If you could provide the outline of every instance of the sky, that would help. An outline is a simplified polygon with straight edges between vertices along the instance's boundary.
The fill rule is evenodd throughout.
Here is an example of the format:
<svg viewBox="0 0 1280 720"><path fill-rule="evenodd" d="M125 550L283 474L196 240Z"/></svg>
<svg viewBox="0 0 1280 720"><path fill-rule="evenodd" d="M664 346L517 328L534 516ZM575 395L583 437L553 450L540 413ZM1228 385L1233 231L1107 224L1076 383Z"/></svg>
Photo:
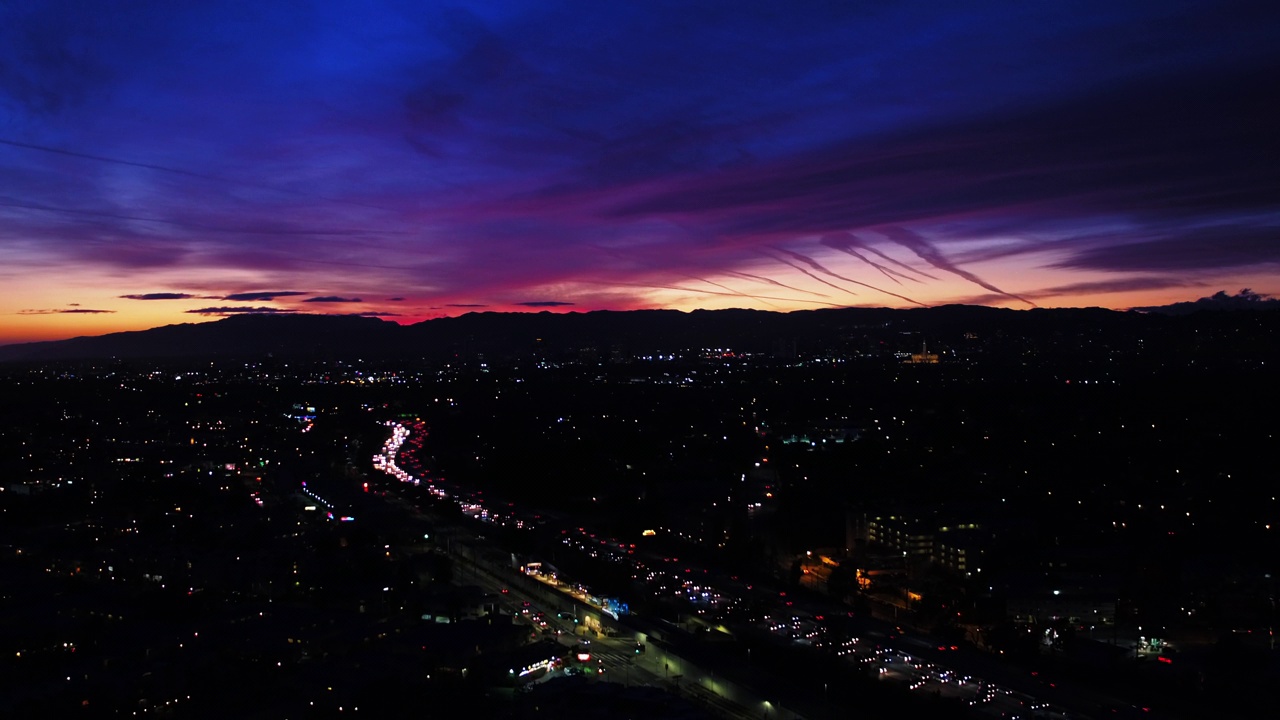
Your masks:
<svg viewBox="0 0 1280 720"><path fill-rule="evenodd" d="M0 344L100 334L251 313L362 314L404 323L476 311L568 311L745 307L780 311L847 306L914 307L966 302L1013 308L1084 306L1124 308L1190 300L1222 290L1280 294L1280 2L1210 1L912 2L586 1L122 2L0 2Z"/></svg>

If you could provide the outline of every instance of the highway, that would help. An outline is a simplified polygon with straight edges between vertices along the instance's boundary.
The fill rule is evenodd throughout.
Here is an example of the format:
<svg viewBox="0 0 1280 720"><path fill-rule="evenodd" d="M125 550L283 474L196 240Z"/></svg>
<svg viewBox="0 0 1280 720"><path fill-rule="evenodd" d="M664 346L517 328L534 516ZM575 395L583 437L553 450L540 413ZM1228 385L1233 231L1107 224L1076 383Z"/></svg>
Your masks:
<svg viewBox="0 0 1280 720"><path fill-rule="evenodd" d="M453 501L476 525L452 527L457 539L454 550L495 593L505 588L521 599L546 610L550 632L559 630L562 643L574 643L572 622L554 618L555 613L592 613L593 626L620 634L616 639L593 637L595 650L613 681L656 685L703 696L733 716L759 718L767 710L770 717L800 717L792 707L814 717L824 713L826 686L796 695L795 689L773 685L779 680L725 667L737 681L718 671L724 660L711 656L695 664L678 647L694 648L699 640L681 628L613 619L583 601L583 594L550 578L535 579L510 565L488 560L479 531L486 524L561 533L562 544L599 562L625 563L655 597L681 596L690 604L698 621L747 630L777 647L809 646L830 651L849 673L877 672L881 681L904 685L914 693L952 698L970 704L981 717L1088 718L1118 702L1080 693L1071 711L1038 696L1049 684L992 662L989 657L943 645L882 620L864 617L851 620L856 635L835 648L822 621L823 615L844 615L847 609L829 600L794 601L784 593L675 558L655 556L633 545L566 522L563 528L546 527L547 519L534 512L488 502L483 494L430 478L417 466L414 473L399 466L401 446L421 447L425 427L387 423L391 434L381 453L374 458L374 468L437 499ZM741 609L747 606L765 609L756 617L744 617ZM648 648L644 655L634 656L637 641ZM1054 697L1072 697L1060 688L1052 687ZM785 708L776 698L789 698Z"/></svg>

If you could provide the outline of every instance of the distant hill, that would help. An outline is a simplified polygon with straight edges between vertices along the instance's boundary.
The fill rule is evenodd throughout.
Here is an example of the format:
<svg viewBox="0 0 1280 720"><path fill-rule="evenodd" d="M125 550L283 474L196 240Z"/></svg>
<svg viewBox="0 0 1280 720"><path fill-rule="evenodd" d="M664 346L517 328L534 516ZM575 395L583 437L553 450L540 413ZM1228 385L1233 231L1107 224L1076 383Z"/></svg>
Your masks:
<svg viewBox="0 0 1280 720"><path fill-rule="evenodd" d="M1139 312L1154 313L1170 315L1183 315L1203 311L1211 311L1262 310L1267 311L1280 309L1280 299L1254 292L1247 288L1234 295L1230 295L1225 291L1220 291L1211 296L1200 298L1194 301L1180 302L1162 306L1141 307L1132 309Z"/></svg>
<svg viewBox="0 0 1280 720"><path fill-rule="evenodd" d="M1017 310L953 305L921 309L847 308L797 311L786 313L751 310L666 310L512 313L483 312L430 320L405 326L375 318L325 315L240 315L209 323L171 325L148 330L0 347L0 361L134 359L245 358L269 357L329 360L347 359L478 358L591 356L607 359L609 353L670 352L693 348L730 348L738 352L769 353L785 357L796 351L811 353L828 349L918 349L922 343L956 346L973 338L1042 338L1067 352L1082 345L1080 338L1105 336L1126 339L1141 327L1177 333L1174 317L1094 308Z"/></svg>
<svg viewBox="0 0 1280 720"><path fill-rule="evenodd" d="M29 360L52 360L220 357L303 356L349 351L367 347L373 350L395 346L394 336L401 330L400 326L373 318L348 316L306 315L275 316L259 315L230 316L218 322L170 325L142 331L126 332L56 341L0 346L0 361Z"/></svg>

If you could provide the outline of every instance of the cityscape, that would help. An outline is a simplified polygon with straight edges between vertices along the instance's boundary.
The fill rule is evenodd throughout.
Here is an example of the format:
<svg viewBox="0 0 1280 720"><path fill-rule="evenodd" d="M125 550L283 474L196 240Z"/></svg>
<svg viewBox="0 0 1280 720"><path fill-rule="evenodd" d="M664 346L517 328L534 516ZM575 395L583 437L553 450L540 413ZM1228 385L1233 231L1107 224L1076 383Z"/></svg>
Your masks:
<svg viewBox="0 0 1280 720"><path fill-rule="evenodd" d="M0 2L0 718L325 720L350 717L599 720L1247 720L1280 717L1280 491L1276 478L1280 392L1280 3L1257 0L770 2L763 0L291 0L287 2Z"/></svg>
<svg viewBox="0 0 1280 720"><path fill-rule="evenodd" d="M1030 336L974 307L927 311L828 311L846 330L817 345L778 336L739 346L671 346L678 329L655 327L649 347L537 341L539 315L510 316L512 351L467 354L465 341L447 357L362 360L357 342L242 358L12 360L4 365L2 544L4 556L6 716L58 716L415 717L427 710L519 719L557 713L602 717L822 718L901 713L963 718L1244 717L1274 704L1278 500L1270 483L1277 328L1274 311L1138 313L1046 311ZM946 313L953 330L923 335L933 313ZM282 337L304 317L270 318Z"/></svg>

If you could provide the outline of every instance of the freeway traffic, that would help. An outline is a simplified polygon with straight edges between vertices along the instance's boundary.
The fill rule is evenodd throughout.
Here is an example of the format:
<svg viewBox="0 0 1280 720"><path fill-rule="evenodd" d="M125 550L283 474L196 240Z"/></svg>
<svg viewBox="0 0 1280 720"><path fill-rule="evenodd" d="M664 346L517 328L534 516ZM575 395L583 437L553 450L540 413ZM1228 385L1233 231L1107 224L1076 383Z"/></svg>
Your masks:
<svg viewBox="0 0 1280 720"><path fill-rule="evenodd" d="M829 653L846 673L874 673L882 682L900 684L914 693L952 699L984 717L1085 718L1105 712L1112 718L1118 712L1149 717L1142 709L1073 692L983 658L874 618L856 617L834 601L791 597L764 581L753 581L674 557L655 554L637 545L565 519L495 501L478 490L459 487L427 473L418 458L427 432L422 423L387 423L390 436L373 462L374 468L431 499L454 503L464 516L480 524L560 536L561 545L597 562L623 564L631 571L636 593L653 598L678 598L688 604L690 620L677 626L636 619L607 617L588 589L548 573L488 562L474 545L478 532L459 547L470 547L467 560L494 591L509 590L535 610L525 614L534 629L573 644L585 628L555 615L576 609L597 611L591 624L606 673L622 668L638 682L672 686L683 678L686 688L698 686L722 699L733 698L742 710L757 718L766 703L777 716L795 713L773 698L787 697L786 705L818 716L829 701L829 683L796 692L795 688L775 687L750 666L751 650L734 649L699 664L679 655L678 649L712 632L762 639L759 648L809 647ZM637 643L663 649L655 653L627 654ZM605 632L619 634L617 640L604 637ZM673 658L682 672L671 672ZM833 632L837 616L842 633ZM659 635L668 642L652 642Z"/></svg>

